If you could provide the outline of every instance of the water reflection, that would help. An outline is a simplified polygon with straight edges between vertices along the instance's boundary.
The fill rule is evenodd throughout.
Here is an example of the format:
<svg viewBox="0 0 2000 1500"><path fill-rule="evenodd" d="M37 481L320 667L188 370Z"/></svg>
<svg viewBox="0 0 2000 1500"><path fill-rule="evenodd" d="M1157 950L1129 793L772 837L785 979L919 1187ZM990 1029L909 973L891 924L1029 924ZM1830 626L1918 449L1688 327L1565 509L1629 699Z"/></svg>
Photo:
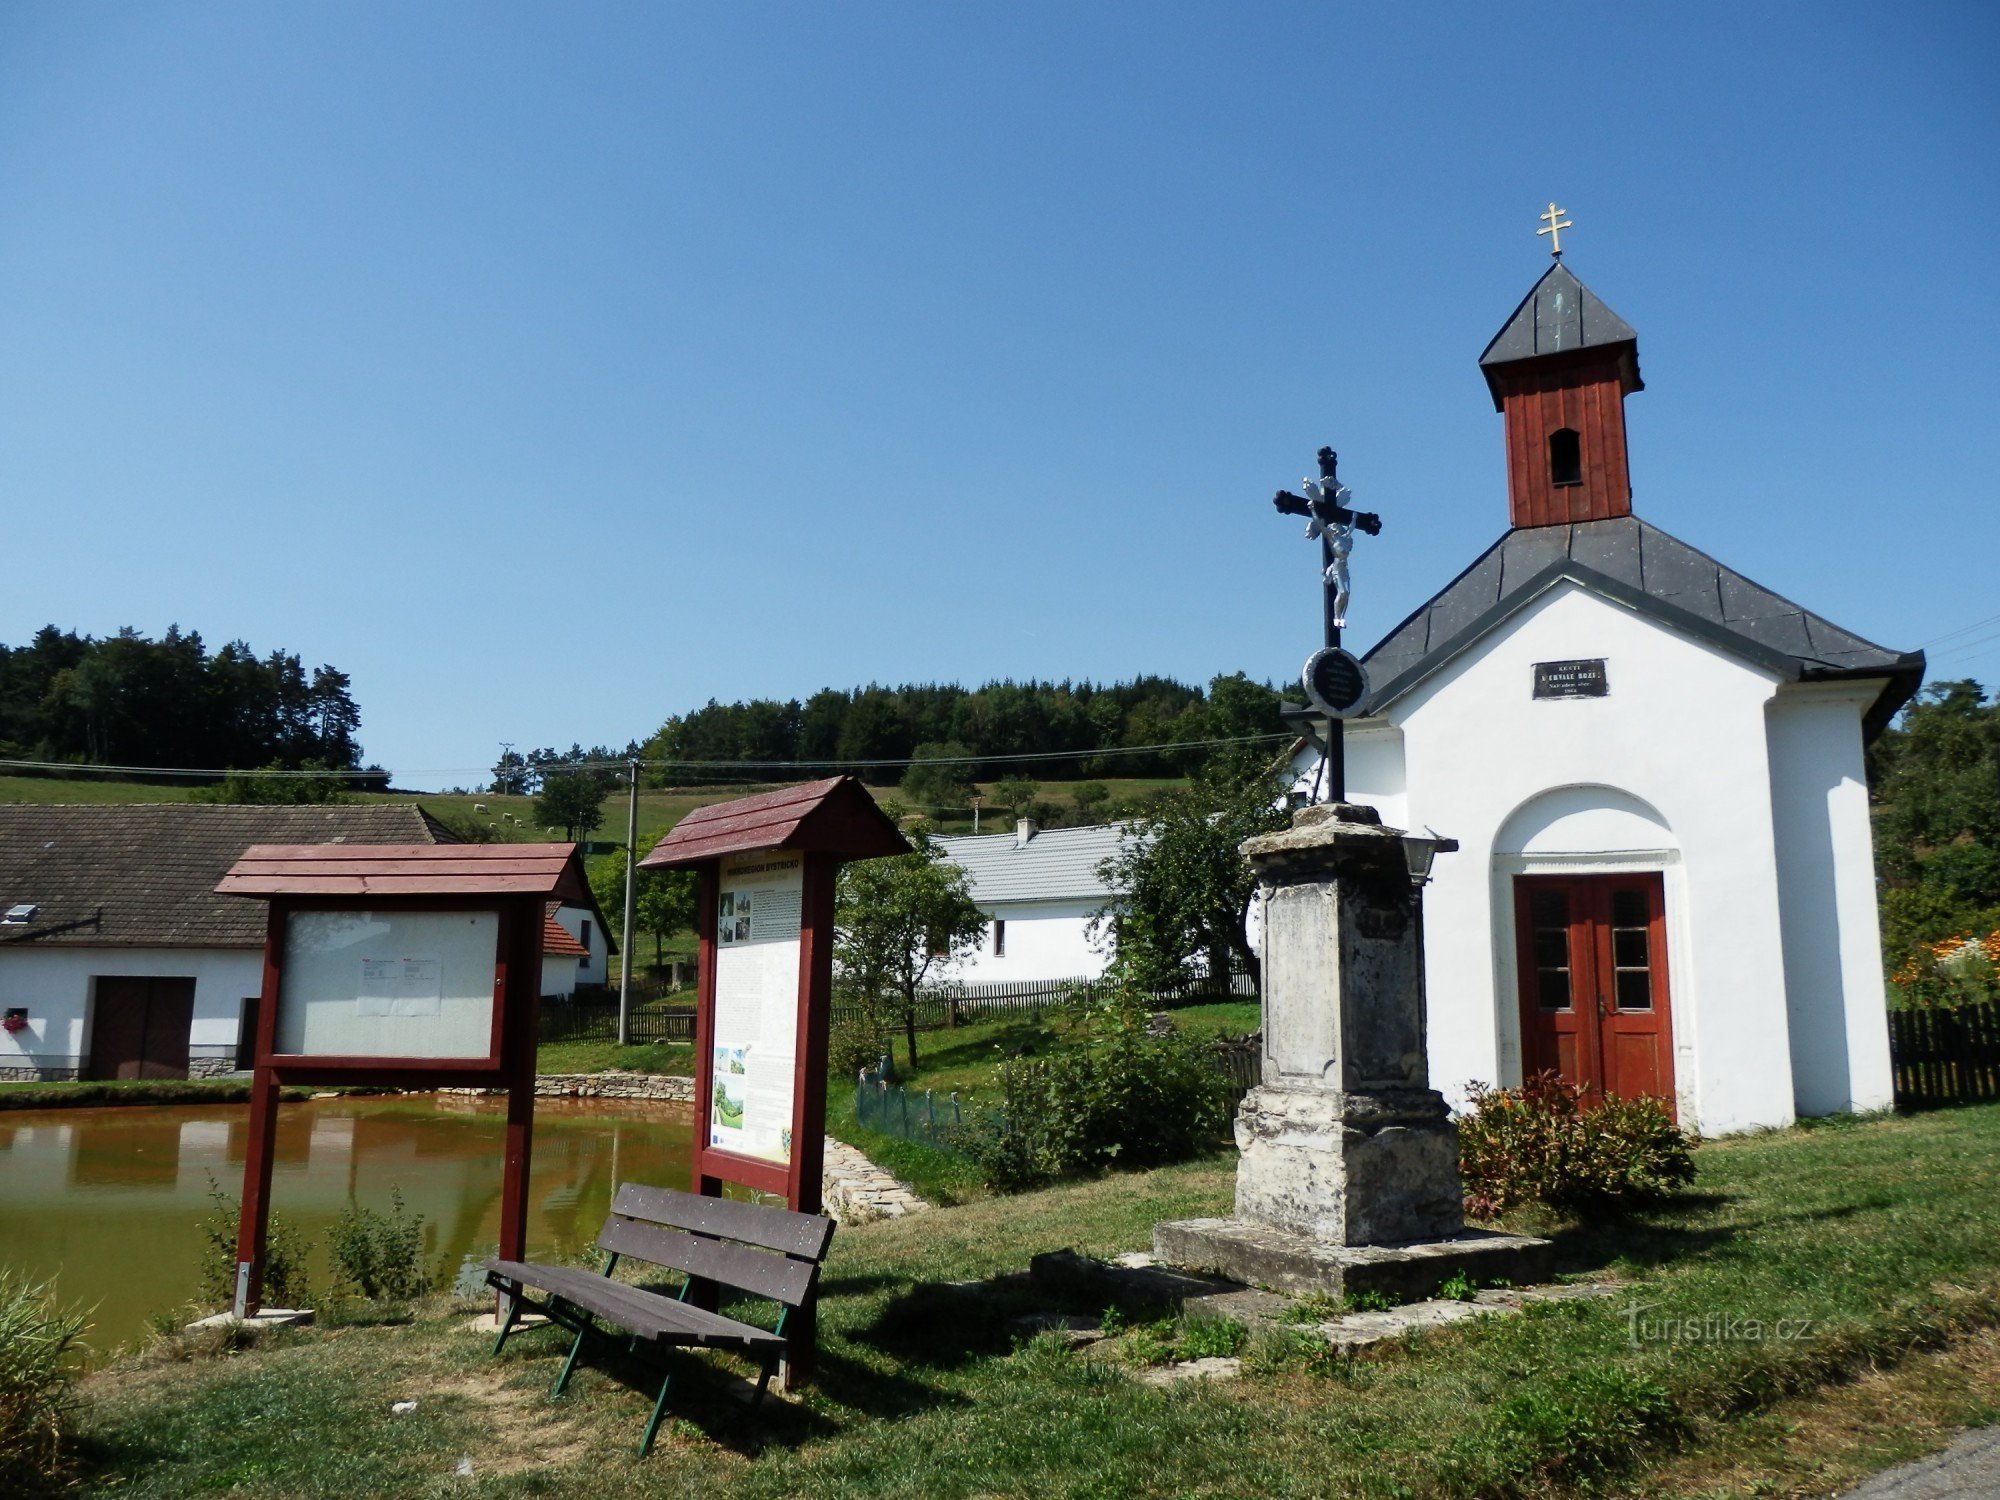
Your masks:
<svg viewBox="0 0 2000 1500"><path fill-rule="evenodd" d="M135 1338L152 1312L178 1306L195 1294L211 1182L238 1193L247 1143L247 1105L22 1112L0 1116L0 1262L40 1278L58 1275L63 1296L97 1304L93 1342L102 1349ZM497 1239L505 1101L467 1096L316 1100L280 1109L273 1179L273 1207L313 1243L316 1272L324 1273L324 1233L350 1200L386 1212L393 1189L425 1220L425 1248L434 1270L449 1277L465 1255L490 1253ZM528 1229L530 1254L574 1254L590 1244L621 1179L686 1188L692 1121L686 1106L544 1099L538 1103Z"/></svg>

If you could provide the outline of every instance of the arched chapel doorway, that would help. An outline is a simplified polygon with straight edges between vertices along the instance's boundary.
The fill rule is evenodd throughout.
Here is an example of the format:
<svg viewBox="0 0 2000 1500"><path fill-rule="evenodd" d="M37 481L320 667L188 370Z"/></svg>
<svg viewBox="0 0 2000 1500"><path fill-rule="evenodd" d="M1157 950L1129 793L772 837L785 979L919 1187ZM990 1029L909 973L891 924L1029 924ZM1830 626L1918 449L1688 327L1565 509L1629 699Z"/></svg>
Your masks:
<svg viewBox="0 0 2000 1500"><path fill-rule="evenodd" d="M1667 872L1679 859L1673 834L1655 809L1626 793L1605 786L1571 786L1544 792L1527 802L1505 821L1495 842L1495 900L1512 907L1513 990L1523 1077L1550 1069L1595 1095L1652 1096L1675 1108L1673 1001L1669 963Z"/></svg>

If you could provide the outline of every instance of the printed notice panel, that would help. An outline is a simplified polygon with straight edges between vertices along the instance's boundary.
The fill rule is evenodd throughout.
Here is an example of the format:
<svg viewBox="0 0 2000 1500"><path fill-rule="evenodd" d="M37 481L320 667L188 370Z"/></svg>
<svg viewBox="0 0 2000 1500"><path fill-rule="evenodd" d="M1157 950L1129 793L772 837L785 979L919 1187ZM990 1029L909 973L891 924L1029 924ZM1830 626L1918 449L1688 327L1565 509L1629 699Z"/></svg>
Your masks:
<svg viewBox="0 0 2000 1500"><path fill-rule="evenodd" d="M275 1040L278 1054L323 1057L404 1057L416 1059L480 1059L491 1053L499 921L495 911L304 910L287 917Z"/></svg>
<svg viewBox="0 0 2000 1500"><path fill-rule="evenodd" d="M768 852L725 857L721 863L716 931L712 1085L708 1113L709 1146L758 1159L788 1164L792 1149L804 855Z"/></svg>

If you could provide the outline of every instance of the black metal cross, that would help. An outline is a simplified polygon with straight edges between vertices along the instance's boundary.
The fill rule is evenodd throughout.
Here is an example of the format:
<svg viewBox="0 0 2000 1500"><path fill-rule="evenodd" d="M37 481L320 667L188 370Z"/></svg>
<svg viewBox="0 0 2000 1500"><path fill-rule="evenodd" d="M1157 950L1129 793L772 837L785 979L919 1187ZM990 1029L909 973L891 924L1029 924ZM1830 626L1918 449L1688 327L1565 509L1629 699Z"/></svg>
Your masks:
<svg viewBox="0 0 2000 1500"><path fill-rule="evenodd" d="M1324 446L1317 453L1319 478L1303 480L1304 496L1280 489L1272 503L1281 514L1308 518L1307 536L1320 541L1325 646L1339 648L1350 590L1347 560L1355 530L1379 536L1382 522L1377 514L1355 511L1347 503L1353 496L1337 479L1337 452ZM1343 725L1337 720L1329 725L1324 756L1331 800L1345 800Z"/></svg>

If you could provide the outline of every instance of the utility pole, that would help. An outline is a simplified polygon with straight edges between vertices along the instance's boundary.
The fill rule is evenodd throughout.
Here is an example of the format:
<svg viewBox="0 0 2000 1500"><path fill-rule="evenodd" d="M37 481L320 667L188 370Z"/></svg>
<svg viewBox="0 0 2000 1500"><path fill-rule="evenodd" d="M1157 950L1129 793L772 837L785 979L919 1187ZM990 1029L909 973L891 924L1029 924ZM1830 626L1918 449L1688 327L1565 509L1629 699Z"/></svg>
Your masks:
<svg viewBox="0 0 2000 1500"><path fill-rule="evenodd" d="M635 759L628 761L628 817L619 999L618 1045L630 1045L630 971L632 963L636 873L636 831L638 784L640 762Z"/></svg>

